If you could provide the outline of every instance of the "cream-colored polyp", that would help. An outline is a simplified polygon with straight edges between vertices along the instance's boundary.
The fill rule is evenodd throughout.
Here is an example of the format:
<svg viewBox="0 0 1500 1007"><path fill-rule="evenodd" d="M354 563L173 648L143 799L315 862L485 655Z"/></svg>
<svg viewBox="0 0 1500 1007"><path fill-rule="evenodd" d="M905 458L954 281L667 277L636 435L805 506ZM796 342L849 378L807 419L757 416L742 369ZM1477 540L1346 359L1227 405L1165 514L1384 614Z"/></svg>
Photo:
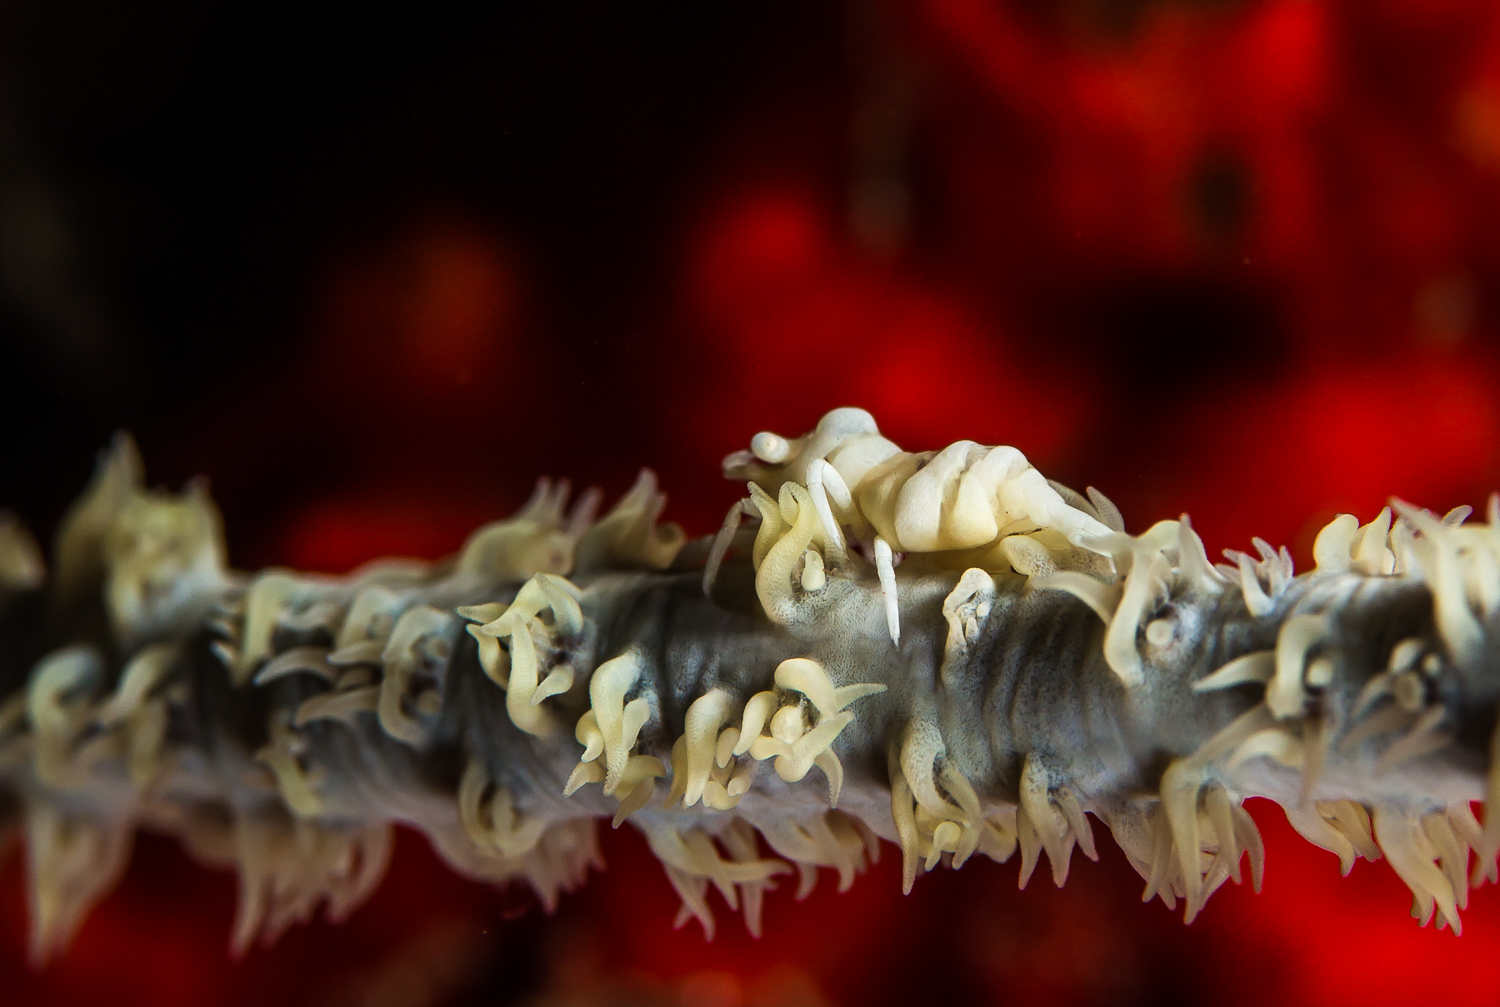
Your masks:
<svg viewBox="0 0 1500 1007"><path fill-rule="evenodd" d="M573 685L575 672L570 664L558 663L541 677L543 652L539 647L539 639L549 650L559 649L583 630L583 616L578 603L579 589L562 577L541 572L526 582L509 606L495 605L462 609L459 614L466 618L491 620L468 632L479 642L479 657L486 674L507 691L506 708L511 721L520 729L538 737L551 737L560 726L552 713L541 705L544 699L569 691ZM551 611L552 623L549 627L539 619L543 611ZM502 642L508 646L508 657L499 649Z"/></svg>
<svg viewBox="0 0 1500 1007"><path fill-rule="evenodd" d="M815 764L823 770L829 781L831 806L837 806L844 772L832 745L842 731L855 720L855 714L844 708L859 698L884 692L886 685L861 683L835 688L821 665L809 659L795 658L780 663L773 677L782 693L760 692L747 701L737 739L732 750L734 756L747 753L756 760L774 759L774 770L784 781L800 782ZM815 724L811 724L794 693L802 693L819 716Z"/></svg>

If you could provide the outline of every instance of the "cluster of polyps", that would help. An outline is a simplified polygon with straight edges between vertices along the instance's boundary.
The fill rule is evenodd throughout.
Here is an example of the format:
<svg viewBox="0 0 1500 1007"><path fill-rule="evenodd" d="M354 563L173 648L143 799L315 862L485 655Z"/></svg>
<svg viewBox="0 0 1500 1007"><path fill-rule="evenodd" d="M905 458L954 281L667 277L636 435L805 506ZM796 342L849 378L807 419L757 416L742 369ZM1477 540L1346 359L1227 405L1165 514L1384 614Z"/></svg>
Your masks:
<svg viewBox="0 0 1500 1007"><path fill-rule="evenodd" d="M164 641L141 648L126 665L112 691L104 688L102 655L88 646L75 646L49 655L35 671L28 688L0 710L0 765L29 758L39 786L63 799L28 799L26 810L33 921L33 954L39 961L65 946L89 905L118 878L124 867L138 819L152 820L152 797L182 782L184 769L167 743L169 707L187 702L186 685L171 674L180 645ZM293 922L306 920L326 900L332 918L341 919L371 891L383 875L391 844L388 823L330 825L288 818L279 806L245 813L228 825L186 813L165 819L207 861L236 863L241 873L242 897L236 920L233 947L243 950L259 935L271 941ZM311 786L317 779L295 761L301 752L284 712L270 723L271 742L259 753L275 778L268 790L296 814L316 814L322 807ZM69 803L98 800L113 811L105 817L74 815Z"/></svg>
<svg viewBox="0 0 1500 1007"><path fill-rule="evenodd" d="M576 675L565 650L567 641L579 639L584 627L584 618L578 602L580 591L563 577L551 574L537 574L525 583L511 604L495 603L459 608L458 615L475 622L466 629L478 643L480 664L488 677L507 691L507 712L514 725L530 734L544 738L556 733L559 724L542 704L545 699L569 691ZM550 624L542 622L543 613L550 613ZM541 674L544 661L550 665L545 676Z"/></svg>
<svg viewBox="0 0 1500 1007"><path fill-rule="evenodd" d="M494 786L484 765L479 759L471 757L459 784L458 805L460 824L476 846L505 858L520 858L531 852L537 845L546 829L546 820L525 816L517 811L511 791L503 786Z"/></svg>
<svg viewBox="0 0 1500 1007"><path fill-rule="evenodd" d="M675 925L680 927L690 918L697 918L704 929L705 936L711 939L715 928L714 918L705 898L710 882L720 891L731 910L743 909L747 927L754 936L760 936L763 894L774 887L773 877L790 869L779 860L761 858L755 828L741 818L733 818L715 835L700 827L682 829L666 824L649 824L645 829L649 846L664 866L667 876L684 902ZM729 861L721 856L718 845L730 854Z"/></svg>
<svg viewBox="0 0 1500 1007"><path fill-rule="evenodd" d="M733 736L732 755L748 754L756 760L774 759L775 773L787 782L799 782L816 764L828 778L831 807L837 807L843 776L842 766L831 747L841 731L855 719L855 714L844 708L859 698L885 691L886 685L860 683L834 688L823 667L813 660L798 658L781 662L773 677L778 690L754 694L746 703L740 729L728 728L717 743L726 747L728 739ZM816 721L810 724L809 713L816 714Z"/></svg>
<svg viewBox="0 0 1500 1007"><path fill-rule="evenodd" d="M600 664L595 670L589 684L590 708L578 721L574 736L586 748L566 785L564 793L570 795L588 783L602 783L604 795L617 797L621 803L613 822L616 826L648 803L655 792L655 779L666 775L666 767L654 756L632 754L642 729L651 717L650 702L642 696L626 702L625 697L637 684L643 666L639 654L632 650Z"/></svg>
<svg viewBox="0 0 1500 1007"><path fill-rule="evenodd" d="M1470 508L1459 508L1441 519L1398 501L1394 524L1390 507L1363 527L1353 515L1340 515L1321 531L1315 544L1316 572L1336 588L1339 574L1421 577L1431 589L1438 641L1409 636L1390 647L1384 670L1369 678L1348 710L1322 701L1340 673L1331 602L1314 600L1282 621L1274 648L1242 655L1195 684L1199 693L1254 683L1264 686L1264 701L1238 718L1191 756L1173 762L1162 779L1162 804L1181 866L1191 918L1226 872L1217 862L1205 875L1197 869L1197 850L1206 833L1204 811L1217 837L1242 835L1243 821L1225 816L1224 790L1252 761L1265 758L1300 773L1300 799L1285 804L1289 821L1307 840L1338 855L1346 874L1357 855L1376 860L1383 852L1414 895L1413 916L1458 929L1469 886L1494 875L1500 829L1494 818L1482 829L1465 800L1433 809L1430 802L1394 792L1369 807L1350 799L1316 800L1320 780L1332 758L1359 758L1362 750L1371 750L1369 774L1376 782L1403 764L1441 750L1453 742L1451 714L1438 697L1437 678L1450 668L1472 668L1482 637L1482 623L1500 610L1500 502L1492 497L1488 525L1465 524ZM1274 611L1292 575L1290 558L1258 542L1260 563L1239 554L1236 569L1247 608L1257 617ZM1489 798L1500 796L1500 783L1492 763ZM1466 878L1471 847L1480 853L1471 878Z"/></svg>
<svg viewBox="0 0 1500 1007"><path fill-rule="evenodd" d="M1332 753L1353 754L1366 742L1381 741L1370 771L1378 777L1404 762L1438 751L1453 741L1449 712L1437 698L1432 680L1445 665L1434 644L1412 637L1392 648L1387 669L1371 678L1346 719L1317 700L1338 674L1335 659L1323 652L1329 640L1331 614L1327 606L1284 614L1274 648L1239 656L1194 685L1200 693L1255 682L1265 686L1265 702L1234 721L1193 755L1173 762L1162 779L1159 805L1149 812L1147 829L1117 826L1115 832L1148 882L1147 896L1185 897L1190 920L1223 880L1240 880L1239 859L1248 852L1260 877L1260 839L1233 780L1252 760L1269 759L1302 772L1301 799L1287 804L1288 819L1308 840L1339 855L1346 873L1356 856L1379 857L1382 849L1415 895L1414 915L1456 927L1468 886L1463 881L1471 846L1481 853L1472 881L1494 874L1500 827L1482 830L1466 803L1412 811L1403 801L1375 802L1372 809L1350 799L1314 800L1319 776ZM1088 604L1105 621L1104 658L1127 688L1146 685L1143 655L1166 653L1179 636L1170 599L1174 593L1219 593L1238 586L1249 614L1258 618L1275 615L1294 574L1290 554L1255 539L1259 559L1230 551L1231 564L1212 566L1185 516L1178 522L1160 522L1138 538L1117 533L1091 538L1087 545L1110 555L1110 570L1049 570L1039 564L1012 563L1037 588L1067 590ZM1492 499L1489 526L1464 524L1470 509L1462 507L1441 519L1400 502L1363 527L1352 515L1340 515L1322 531L1315 546L1316 574L1421 577L1431 589L1441 646L1455 666L1473 666L1482 644L1484 623L1500 609L1500 503ZM957 808L928 793L930 832L921 828L922 799L912 816L906 765L916 744L907 742L900 771L893 765L893 796L910 879L918 856L953 852L956 865L974 848L974 809ZM1077 835L1082 813L1067 814L1066 797L1050 814L1027 799L1041 790L1023 779L1016 828L1024 851L1030 826L1058 866L1065 853L1056 826L1065 819ZM974 612L986 603L988 578L977 570L965 575L943 608L950 625L949 658L973 636ZM1491 773L1491 799L1500 797L1500 774ZM956 798L964 787L957 780L947 787Z"/></svg>
<svg viewBox="0 0 1500 1007"><path fill-rule="evenodd" d="M797 593L820 591L828 564L845 565L848 538L868 546L885 599L892 642L900 643L899 609L894 571L897 554L919 555L941 568L1032 572L1095 567L1096 540L1122 528L1112 504L1092 490L1093 503L1048 480L1015 448L959 441L937 452L908 453L881 435L869 412L843 407L825 415L813 432L792 440L765 431L754 436L750 450L729 455L724 462L725 477L748 481L750 496L729 511L705 572L705 586L711 588L719 563L732 541L742 514L761 517L754 553L758 590L768 616L779 622L792 622Z"/></svg>
<svg viewBox="0 0 1500 1007"><path fill-rule="evenodd" d="M665 501L648 472L602 520L593 520L598 495L590 493L566 513L567 487L542 481L531 501L515 516L480 529L446 569L412 561L377 562L341 579L272 570L250 578L227 570L218 513L197 483L179 498L146 490L134 445L122 437L105 456L90 488L61 524L53 589L64 604L102 581L104 608L121 649L135 652L115 679L104 674L105 657L84 645L53 652L34 671L27 689L0 708L0 768L35 776L35 791L25 798L31 858L35 955L39 960L66 943L88 907L119 876L136 822L158 813L204 859L239 866L242 894L232 946L243 951L258 935L268 940L324 903L339 918L368 893L383 873L390 846L389 823L331 799L304 729L319 721L335 721L364 741L371 722L394 739L421 750L443 708L444 679L463 620L449 607L433 607L435 582L462 598L534 576L514 601L472 626L489 675L510 688L509 715L538 733L550 726L541 703L569 668L536 680L536 662L555 655L550 640L578 625L576 588L548 571L587 568L659 569L670 562L681 542L680 529L655 523ZM526 877L548 905L599 860L590 821L538 824L475 762L458 788L458 834L431 833L448 858L477 877ZM272 688L294 679L293 706L275 704L252 751L222 748L223 776L234 781L227 816L172 808L172 788L201 786L202 753L179 752L167 729L172 705L190 702L181 670L185 636L202 625L233 689ZM45 579L39 550L16 521L0 519L0 594L35 588ZM75 813L92 802L110 810L105 816Z"/></svg>
<svg viewBox="0 0 1500 1007"><path fill-rule="evenodd" d="M772 760L775 772L786 782L800 782L815 764L828 778L831 808L837 806L844 771L831 745L856 716L844 708L859 698L885 691L885 685L859 683L836 688L818 662L800 658L783 661L774 672L775 690L756 693L742 707L739 726L724 726L734 719L734 699L723 689L710 689L691 704L685 716L685 732L674 744L671 757L673 784L666 803L691 807L700 801L713 810L735 808L754 780L754 762ZM590 709L577 721L576 738L586 748L567 784L568 795L587 783L603 783L606 796L623 796L615 825L647 804L654 792L654 779L667 774L658 758L632 753L642 729L653 714L646 698L624 699L637 684L641 668L640 656L629 651L598 666L590 682Z"/></svg>

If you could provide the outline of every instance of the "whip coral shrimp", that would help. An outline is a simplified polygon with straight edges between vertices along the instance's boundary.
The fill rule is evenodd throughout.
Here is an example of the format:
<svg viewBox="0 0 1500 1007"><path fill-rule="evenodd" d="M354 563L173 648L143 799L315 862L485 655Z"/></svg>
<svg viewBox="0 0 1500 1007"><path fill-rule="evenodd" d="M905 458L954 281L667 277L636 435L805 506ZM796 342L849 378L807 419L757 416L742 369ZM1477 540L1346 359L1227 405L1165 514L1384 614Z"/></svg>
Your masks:
<svg viewBox="0 0 1500 1007"><path fill-rule="evenodd" d="M816 569L845 561L846 535L868 546L885 599L888 627L893 645L900 642L899 605L894 571L897 553L924 554L928 566L1033 573L1050 567L1088 565L1083 554L1100 551L1098 543L1123 526L1113 505L1091 488L1092 505L1068 488L1047 481L1019 450L1008 446L987 447L971 441L958 441L939 451L907 453L880 434L872 415L861 409L846 407L828 412L810 434L791 440L766 431L754 436L749 450L729 455L722 464L726 478L748 481L751 495L730 509L705 571L705 590L711 590L720 563L744 514L755 516L775 527L778 515L789 531L797 527L795 503L804 495L792 490L793 507L781 506L772 496L788 486L801 488L814 509L821 526L820 551L806 554Z"/></svg>

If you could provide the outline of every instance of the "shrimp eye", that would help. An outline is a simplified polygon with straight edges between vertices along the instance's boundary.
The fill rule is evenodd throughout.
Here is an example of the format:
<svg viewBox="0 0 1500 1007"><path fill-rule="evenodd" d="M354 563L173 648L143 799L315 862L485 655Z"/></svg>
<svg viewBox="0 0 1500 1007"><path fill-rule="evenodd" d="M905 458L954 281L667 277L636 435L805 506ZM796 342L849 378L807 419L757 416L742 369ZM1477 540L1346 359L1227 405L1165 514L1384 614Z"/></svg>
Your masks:
<svg viewBox="0 0 1500 1007"><path fill-rule="evenodd" d="M783 437L769 432L760 432L751 440L751 452L761 461L772 464L777 464L785 461L789 453L789 444Z"/></svg>
<svg viewBox="0 0 1500 1007"><path fill-rule="evenodd" d="M1164 647L1171 643L1175 635L1175 628L1174 621L1169 618L1157 618L1148 623L1145 629L1146 640L1155 647Z"/></svg>

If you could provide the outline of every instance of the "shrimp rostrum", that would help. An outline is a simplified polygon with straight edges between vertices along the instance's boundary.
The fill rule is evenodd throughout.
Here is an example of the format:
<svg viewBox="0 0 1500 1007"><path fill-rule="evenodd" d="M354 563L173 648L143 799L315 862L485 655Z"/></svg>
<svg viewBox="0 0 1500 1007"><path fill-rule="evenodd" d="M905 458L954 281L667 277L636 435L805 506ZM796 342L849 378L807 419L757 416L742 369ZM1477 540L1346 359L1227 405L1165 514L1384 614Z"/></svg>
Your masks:
<svg viewBox="0 0 1500 1007"><path fill-rule="evenodd" d="M36 960L58 952L123 869L137 827L175 834L196 857L237 870L241 892L231 946L271 940L324 907L335 920L354 909L382 878L395 822L420 830L454 869L480 880L529 884L548 907L598 865L597 820L639 828L683 902L679 922L696 919L711 936L717 898L759 933L765 896L790 875L804 894L827 868L845 889L889 841L899 846L906 889L925 871L1018 856L1023 887L1045 858L1061 886L1075 849L1096 857L1095 824L1107 827L1146 882L1146 895L1195 916L1223 882L1262 878L1264 850L1247 798L1274 800L1297 831L1350 869L1356 858L1386 859L1412 892L1414 916L1458 931L1471 886L1496 878L1500 833L1495 710L1500 697L1500 499L1476 522L1465 507L1441 517L1396 499L1368 523L1340 514L1318 535L1309 572L1263 541L1214 565L1185 515L1131 535L1108 499L1048 482L1016 449L960 441L933 453L900 451L862 410L838 409L795 441L762 433L724 469L750 488L712 542L658 522L665 501L649 471L602 517L592 492L569 508L567 485L544 482L522 512L480 529L445 562L380 561L343 576L228 569L217 509L199 484L178 495L149 490L128 439L105 454L92 484L62 522L50 564L15 518L0 519L0 831L23 838Z"/></svg>

